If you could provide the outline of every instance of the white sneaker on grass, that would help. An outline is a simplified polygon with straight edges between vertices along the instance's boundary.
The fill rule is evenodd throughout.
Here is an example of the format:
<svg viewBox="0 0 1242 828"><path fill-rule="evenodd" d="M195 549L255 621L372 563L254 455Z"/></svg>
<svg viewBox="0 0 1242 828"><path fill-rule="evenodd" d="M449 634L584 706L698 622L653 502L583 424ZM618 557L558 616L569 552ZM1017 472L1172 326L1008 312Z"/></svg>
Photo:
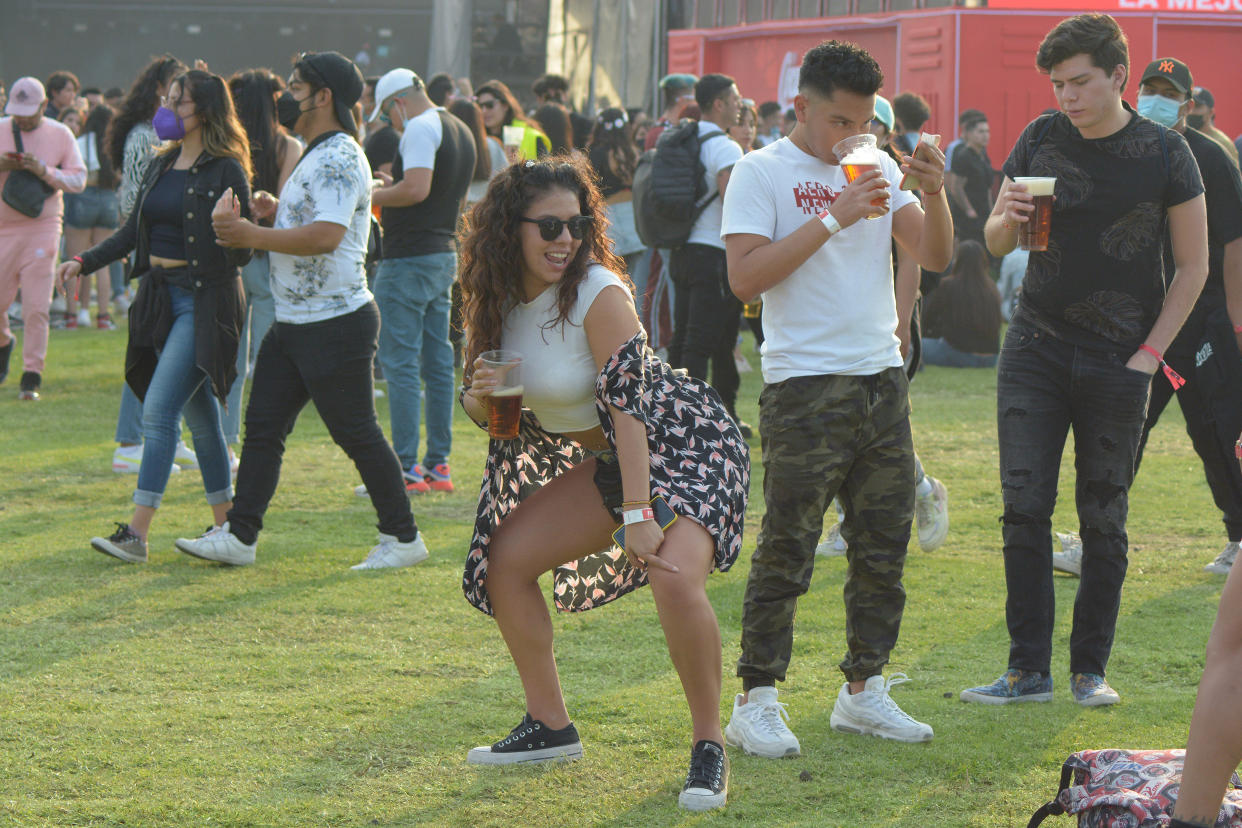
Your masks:
<svg viewBox="0 0 1242 828"><path fill-rule="evenodd" d="M245 544L229 531L229 524L227 520L223 525L209 527L199 538L193 539L180 538L175 541L176 548L186 554L206 560L234 566L241 566L253 564L255 560L256 544Z"/></svg>
<svg viewBox="0 0 1242 828"><path fill-rule="evenodd" d="M351 567L354 570L410 567L428 558L429 552L420 531L412 542L401 542L395 536L379 533L379 544L372 548L364 561Z"/></svg>
<svg viewBox="0 0 1242 828"><path fill-rule="evenodd" d="M1054 534L1061 546L1060 553L1054 550L1052 556L1052 564L1054 569L1076 576L1081 576L1082 552L1082 542L1080 537L1077 533L1071 532L1066 533L1056 532Z"/></svg>
<svg viewBox="0 0 1242 828"><path fill-rule="evenodd" d="M196 455L184 442L179 440L176 449L174 456L174 464L186 470L197 470L199 466Z"/></svg>
<svg viewBox="0 0 1242 828"><path fill-rule="evenodd" d="M1222 575L1228 575L1236 559L1240 546L1239 542L1229 542L1215 559L1204 567L1205 572Z"/></svg>
<svg viewBox="0 0 1242 828"><path fill-rule="evenodd" d="M908 676L898 673L886 681L881 674L867 678L863 692L850 695L848 682L842 685L830 718L830 727L840 732L873 735L898 741L914 743L932 741L934 731L929 725L917 721L904 712L890 697L889 692L892 686L909 681Z"/></svg>
<svg viewBox="0 0 1242 828"><path fill-rule="evenodd" d="M823 557L832 557L845 555L848 547L847 543L841 534L841 523L833 524L823 539L816 548L815 555Z"/></svg>
<svg viewBox="0 0 1242 828"><path fill-rule="evenodd" d="M916 489L915 511L918 539L922 550L928 552L933 551L944 543L949 530L949 520L947 502L947 490L941 482L929 475L925 475L932 487L927 494L919 494Z"/></svg>
<svg viewBox="0 0 1242 828"><path fill-rule="evenodd" d="M114 452L112 463L112 469L115 473L122 474L130 473L137 474L140 470L143 454L143 443L127 446L119 445ZM181 471L181 467L174 462L170 467L171 473L177 473Z"/></svg>
<svg viewBox="0 0 1242 828"><path fill-rule="evenodd" d="M782 758L800 755L800 743L785 723L789 718L785 705L777 701L779 691L773 686L757 686L749 691L747 704L742 703L743 696L739 694L735 698L732 716L724 732L726 744L742 748L745 753L768 758Z"/></svg>

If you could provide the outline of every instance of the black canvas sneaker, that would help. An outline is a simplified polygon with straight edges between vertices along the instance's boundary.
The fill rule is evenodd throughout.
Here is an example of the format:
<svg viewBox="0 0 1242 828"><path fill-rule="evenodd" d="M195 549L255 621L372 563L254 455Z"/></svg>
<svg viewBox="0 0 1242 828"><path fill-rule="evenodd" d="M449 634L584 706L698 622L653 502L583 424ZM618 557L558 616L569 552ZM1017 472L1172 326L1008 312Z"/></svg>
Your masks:
<svg viewBox="0 0 1242 828"><path fill-rule="evenodd" d="M701 811L722 807L726 804L729 765L725 750L720 744L707 740L701 740L695 746L692 752L690 767L683 790L679 797L679 806L688 810Z"/></svg>
<svg viewBox="0 0 1242 828"><path fill-rule="evenodd" d="M98 551L128 562L137 563L146 563L148 556L146 543L131 530L127 523L116 523L117 529L110 537L94 537L91 541L92 547Z"/></svg>
<svg viewBox="0 0 1242 828"><path fill-rule="evenodd" d="M467 762L473 764L489 764L494 765L574 760L583 757L582 745L575 727L571 722L567 727L557 730L550 729L540 721L532 719L528 713L506 738L490 746L477 747L469 751Z"/></svg>

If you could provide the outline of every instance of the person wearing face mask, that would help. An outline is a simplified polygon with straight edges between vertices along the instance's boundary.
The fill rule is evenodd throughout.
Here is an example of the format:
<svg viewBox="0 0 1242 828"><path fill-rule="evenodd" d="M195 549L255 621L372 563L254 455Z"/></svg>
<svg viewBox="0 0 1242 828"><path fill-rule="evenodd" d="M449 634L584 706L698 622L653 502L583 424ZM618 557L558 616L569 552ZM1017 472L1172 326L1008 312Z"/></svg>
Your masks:
<svg viewBox="0 0 1242 828"><path fill-rule="evenodd" d="M380 78L376 88L376 105L368 115L370 121L386 120L402 135L390 175L372 194L372 203L382 208L383 256L376 274L374 291L381 318L378 358L388 384L393 443L410 493L453 490L449 461L454 393L454 357L449 335L452 285L457 275L457 257L454 236L461 208L476 167L475 139L465 124L428 98L422 79L409 69L394 69ZM422 410L426 409L426 451L419 457ZM359 486L355 493L365 495L365 486Z"/></svg>
<svg viewBox="0 0 1242 828"><path fill-rule="evenodd" d="M1214 501L1223 515L1228 544L1204 570L1219 574L1229 573L1242 542L1242 472L1234 456L1234 440L1242 428L1242 405L1235 399L1224 405L1213 405L1213 398L1238 383L1207 380L1215 366L1237 367L1242 349L1242 176L1217 142L1186 124L1193 106L1191 73L1186 64L1174 58L1161 58L1151 62L1143 73L1136 108L1140 114L1183 135L1198 165L1205 190L1208 238L1208 276L1203 291L1178 335L1165 351L1165 361L1190 382L1175 392L1192 444L1201 460ZM1175 391L1168 383L1154 383L1135 465L1136 475L1148 436ZM1166 279L1174 272L1171 239L1166 228L1164 252ZM1242 372L1234 371L1231 376L1242 381Z"/></svg>
<svg viewBox="0 0 1242 828"><path fill-rule="evenodd" d="M79 193L85 188L87 172L71 130L43 114L47 101L43 86L36 78L24 77L14 83L4 111L8 117L0 119L0 189L6 184L10 176L21 170L43 182L47 196L34 217L0 203L0 343L0 383L6 378L15 341L10 329L8 311L21 289L24 328L23 367L18 398L29 401L38 400L48 343L49 313L55 260L61 239L63 204L61 192Z"/></svg>
<svg viewBox="0 0 1242 828"><path fill-rule="evenodd" d="M222 522L232 500L229 461L217 401L223 403L234 378L238 338L245 312L239 269L250 259L250 249L227 250L217 244L211 223L211 212L234 200L249 205L250 145L235 115L231 95L222 77L193 69L174 78L152 122L164 145L145 169L133 209L122 227L107 239L62 265L58 275L63 284L134 252L133 272L141 279L130 313L125 379L143 405L144 449L138 475L133 516L110 536L92 538L92 548L129 563L147 562L149 529L166 487L179 438L182 413L190 428L214 525Z"/></svg>
<svg viewBox="0 0 1242 828"><path fill-rule="evenodd" d="M266 191L255 193L253 209L256 220L274 217L271 228L248 220L236 209L214 215L213 228L224 247L269 250L270 280L276 317L256 356L255 380L246 410L243 448L236 480L236 497L225 522L196 539L177 539L177 548L189 555L228 564L253 563L258 533L277 484L286 440L306 402L313 402L335 442L343 448L357 466L378 515L379 542L357 569L411 565L427 558L428 551L411 512L397 457L385 440L374 409L372 373L380 316L366 282L364 266L371 212L371 171L356 139L357 125L351 110L362 93L363 78L355 63L337 52L305 53L298 58L276 112L281 124L306 140L306 149L277 198Z"/></svg>
<svg viewBox="0 0 1242 828"><path fill-rule="evenodd" d="M1210 90L1203 87L1194 87L1193 92L1194 107L1186 118L1188 126L1203 133L1219 143L1233 161L1235 165L1239 165L1239 154L1237 148L1224 132L1215 126L1214 97Z"/></svg>

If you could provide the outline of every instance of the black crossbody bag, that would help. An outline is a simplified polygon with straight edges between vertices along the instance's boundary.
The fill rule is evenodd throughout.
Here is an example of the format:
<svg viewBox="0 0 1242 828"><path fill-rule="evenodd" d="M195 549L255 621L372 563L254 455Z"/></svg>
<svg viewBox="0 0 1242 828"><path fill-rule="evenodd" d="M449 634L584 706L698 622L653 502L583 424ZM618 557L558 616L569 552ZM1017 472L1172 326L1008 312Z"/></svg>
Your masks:
<svg viewBox="0 0 1242 828"><path fill-rule="evenodd" d="M28 170L21 169L11 171L0 194L0 200L15 210L30 218L36 218L41 214L45 200L53 193L54 189ZM14 120L12 126L17 152L24 152L20 131Z"/></svg>

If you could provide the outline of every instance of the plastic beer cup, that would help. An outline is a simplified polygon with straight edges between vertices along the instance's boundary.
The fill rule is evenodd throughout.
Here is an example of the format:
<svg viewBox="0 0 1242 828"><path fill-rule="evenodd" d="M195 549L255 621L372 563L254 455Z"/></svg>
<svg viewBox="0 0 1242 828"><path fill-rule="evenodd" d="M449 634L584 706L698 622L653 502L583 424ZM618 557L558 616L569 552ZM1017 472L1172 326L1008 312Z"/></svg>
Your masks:
<svg viewBox="0 0 1242 828"><path fill-rule="evenodd" d="M881 169L878 149L875 136L869 133L865 133L847 138L836 144L833 149L846 176L848 183L852 183L859 177L868 171ZM873 206L884 208L888 201L888 194L872 201ZM878 218L885 213L882 211L874 215L867 215L868 219Z"/></svg>
<svg viewBox="0 0 1242 828"><path fill-rule="evenodd" d="M492 350L480 355L483 365L497 373L497 386L487 398L488 416L488 432L490 437L505 440L518 437L524 389L521 380L522 354L511 350Z"/></svg>
<svg viewBox="0 0 1242 828"><path fill-rule="evenodd" d="M1046 251L1048 247L1052 211L1054 200L1055 177L1018 177L1013 180L1026 186L1026 191L1033 196L1034 210L1028 216L1028 222L1018 224L1019 245L1022 249L1030 251Z"/></svg>

